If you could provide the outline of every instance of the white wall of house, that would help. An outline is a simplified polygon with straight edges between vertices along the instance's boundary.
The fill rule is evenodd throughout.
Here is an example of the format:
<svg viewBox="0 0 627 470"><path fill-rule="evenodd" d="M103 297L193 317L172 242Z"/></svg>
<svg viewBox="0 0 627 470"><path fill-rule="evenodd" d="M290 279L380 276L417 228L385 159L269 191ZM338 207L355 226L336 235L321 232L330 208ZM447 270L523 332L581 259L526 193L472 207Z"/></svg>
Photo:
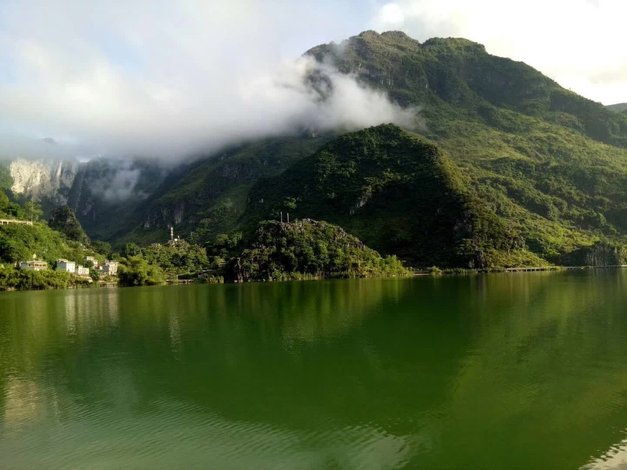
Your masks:
<svg viewBox="0 0 627 470"><path fill-rule="evenodd" d="M85 267L81 265L77 265L76 267L76 271L75 273L80 276L89 276L89 268Z"/></svg>
<svg viewBox="0 0 627 470"><path fill-rule="evenodd" d="M64 259L59 259L58 261L57 259L57 264L56 271L75 273L76 269L76 264L74 261L62 260Z"/></svg>
<svg viewBox="0 0 627 470"><path fill-rule="evenodd" d="M24 270L28 270L39 271L47 270L48 266L46 262L40 261L32 261L28 260L30 261L21 261L19 264L20 269Z"/></svg>

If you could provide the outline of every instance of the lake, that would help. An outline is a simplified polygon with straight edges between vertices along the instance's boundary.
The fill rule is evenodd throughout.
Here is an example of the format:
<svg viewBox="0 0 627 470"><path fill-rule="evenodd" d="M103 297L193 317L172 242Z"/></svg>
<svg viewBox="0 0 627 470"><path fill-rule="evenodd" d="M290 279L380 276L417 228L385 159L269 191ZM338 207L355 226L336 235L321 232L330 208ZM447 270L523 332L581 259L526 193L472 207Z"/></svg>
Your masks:
<svg viewBox="0 0 627 470"><path fill-rule="evenodd" d="M208 285L6 293L0 293L0 468L108 468L324 469L328 468L537 469L618 468L627 458L627 270L592 270L588 271L380 280L354 280L234 285Z"/></svg>

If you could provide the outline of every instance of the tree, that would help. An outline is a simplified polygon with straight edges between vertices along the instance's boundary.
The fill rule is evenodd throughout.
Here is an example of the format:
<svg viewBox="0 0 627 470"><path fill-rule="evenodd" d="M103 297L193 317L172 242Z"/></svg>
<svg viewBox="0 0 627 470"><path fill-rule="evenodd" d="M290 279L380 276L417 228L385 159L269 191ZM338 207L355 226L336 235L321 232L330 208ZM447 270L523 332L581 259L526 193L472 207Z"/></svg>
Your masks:
<svg viewBox="0 0 627 470"><path fill-rule="evenodd" d="M150 264L142 258L137 256L132 256L127 258L123 258L120 262L118 273L119 283L120 286L133 286L154 285L163 284L165 279L163 271L158 266Z"/></svg>
<svg viewBox="0 0 627 470"><path fill-rule="evenodd" d="M133 242L130 242L125 244L122 250L122 256L127 257L132 257L141 255L142 250L141 249L137 244Z"/></svg>

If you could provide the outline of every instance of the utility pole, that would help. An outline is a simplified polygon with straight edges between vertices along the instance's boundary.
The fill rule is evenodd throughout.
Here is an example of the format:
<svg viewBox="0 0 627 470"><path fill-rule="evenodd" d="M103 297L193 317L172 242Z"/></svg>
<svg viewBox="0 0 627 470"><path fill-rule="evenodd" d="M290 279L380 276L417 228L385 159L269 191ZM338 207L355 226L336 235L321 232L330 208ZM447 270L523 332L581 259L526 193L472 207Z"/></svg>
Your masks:
<svg viewBox="0 0 627 470"><path fill-rule="evenodd" d="M283 213L281 210L280 215L280 220L282 224L283 222Z"/></svg>

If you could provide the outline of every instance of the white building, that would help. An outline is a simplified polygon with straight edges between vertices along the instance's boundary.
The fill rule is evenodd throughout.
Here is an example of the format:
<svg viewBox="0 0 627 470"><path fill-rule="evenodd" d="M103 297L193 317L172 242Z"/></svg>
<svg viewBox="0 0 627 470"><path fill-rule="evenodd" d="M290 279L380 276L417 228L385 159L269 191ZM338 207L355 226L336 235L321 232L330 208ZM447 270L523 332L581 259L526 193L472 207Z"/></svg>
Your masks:
<svg viewBox="0 0 627 470"><path fill-rule="evenodd" d="M109 275L113 276L117 275L118 266L118 262L116 261L107 261L101 266L100 270L103 275Z"/></svg>
<svg viewBox="0 0 627 470"><path fill-rule="evenodd" d="M85 267L81 265L77 265L76 268L75 274L79 276L89 276L90 272L89 268Z"/></svg>
<svg viewBox="0 0 627 470"><path fill-rule="evenodd" d="M86 264L87 262L91 262L94 268L96 269L99 267L99 263L97 259L95 257L91 256L86 256L85 260Z"/></svg>
<svg viewBox="0 0 627 470"><path fill-rule="evenodd" d="M33 260L21 261L19 264L20 269L25 270L42 271L48 269L48 263L44 261L37 260Z"/></svg>
<svg viewBox="0 0 627 470"><path fill-rule="evenodd" d="M70 261L65 259L59 259L58 258L57 263L56 271L74 273L76 272L76 264L74 261Z"/></svg>

